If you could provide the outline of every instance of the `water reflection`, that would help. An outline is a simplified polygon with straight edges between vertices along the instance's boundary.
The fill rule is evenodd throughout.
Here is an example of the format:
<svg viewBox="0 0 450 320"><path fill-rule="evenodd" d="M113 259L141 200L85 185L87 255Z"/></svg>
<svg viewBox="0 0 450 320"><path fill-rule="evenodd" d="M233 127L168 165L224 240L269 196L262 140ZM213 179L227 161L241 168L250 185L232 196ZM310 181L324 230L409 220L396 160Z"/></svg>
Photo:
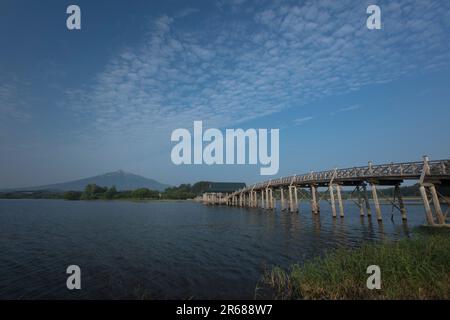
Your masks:
<svg viewBox="0 0 450 320"><path fill-rule="evenodd" d="M300 202L300 213L276 210L270 211L258 209L217 206L211 207L192 202L142 202L138 203L98 201L76 202L49 200L0 200L0 288L0 298L137 298L136 294L151 298L249 298L253 298L254 289L265 268L276 265L286 269L293 263L300 263L334 248L358 246L365 242L402 238L411 236L411 228L424 222L424 214L421 206L408 206L408 222L399 221L398 216L390 221L390 211L383 207L383 223L379 223L375 216L360 216L359 207L349 202L345 204L345 218L332 218L330 205L324 201L320 204L320 214L313 214L307 201ZM65 289L65 267L75 263L82 267L85 285L82 291L75 296Z"/></svg>

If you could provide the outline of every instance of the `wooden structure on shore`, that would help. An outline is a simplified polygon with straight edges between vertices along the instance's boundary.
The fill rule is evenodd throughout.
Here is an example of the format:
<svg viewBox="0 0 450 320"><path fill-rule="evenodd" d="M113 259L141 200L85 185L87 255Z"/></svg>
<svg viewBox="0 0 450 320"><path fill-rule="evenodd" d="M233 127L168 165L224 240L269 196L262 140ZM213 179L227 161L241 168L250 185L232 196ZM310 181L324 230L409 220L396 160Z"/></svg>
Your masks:
<svg viewBox="0 0 450 320"><path fill-rule="evenodd" d="M246 187L246 183L226 182L212 182L208 184L208 189L203 193L202 197L203 203L213 205L226 204L226 200L229 195L237 191Z"/></svg>
<svg viewBox="0 0 450 320"><path fill-rule="evenodd" d="M394 186L394 195L392 205L400 211L403 220L407 220L407 213L400 190L400 185L406 180L417 180L425 210L427 220L429 225L448 225L447 217L449 209L449 200L437 191L436 185L450 185L450 159L434 161L430 161L426 155L421 162L396 163L376 165L369 162L368 166L308 173L275 179L240 188L234 192L222 193L214 193L204 196L204 203L275 210L276 206L274 191L279 191L281 211L299 212L299 201L304 199L310 202L311 211L317 215L320 211L318 188L327 188L331 210L333 217L337 217L338 211L340 217L344 217L345 213L342 197L342 187L354 187L352 194L358 195L356 203L359 207L361 216L373 214L369 201L368 188L370 188L375 213L378 220L382 221L381 207L377 190L378 186ZM441 202L447 204L447 210L444 214L441 206Z"/></svg>

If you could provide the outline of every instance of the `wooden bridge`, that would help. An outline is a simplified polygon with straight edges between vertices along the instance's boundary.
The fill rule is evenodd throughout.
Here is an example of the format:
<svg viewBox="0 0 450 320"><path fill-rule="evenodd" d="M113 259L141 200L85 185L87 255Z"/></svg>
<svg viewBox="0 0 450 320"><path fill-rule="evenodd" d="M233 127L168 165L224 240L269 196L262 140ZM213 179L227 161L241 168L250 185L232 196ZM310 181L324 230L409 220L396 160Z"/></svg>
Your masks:
<svg viewBox="0 0 450 320"><path fill-rule="evenodd" d="M207 204L220 204L232 206L259 208L270 210L276 210L276 202L274 198L274 191L279 192L281 211L299 212L299 196L300 201L304 199L311 203L311 211L317 215L320 211L320 195L331 203L331 208L333 217L337 216L336 200L339 210L339 215L344 218L344 205L341 191L341 187L354 187L351 196L356 195L356 200L352 199L359 207L361 216L370 215L372 211L369 201L368 190L369 186L377 219L382 222L381 210L377 186L393 186L393 197L388 201L401 213L403 221L407 219L407 213L401 193L400 185L406 180L417 180L425 210L427 220L430 225L448 225L447 220L449 208L449 199L437 192L436 185L450 185L450 159L434 161L430 161L426 155L422 161L418 162L396 163L376 165L369 162L368 166L343 169L337 169L320 172L311 172L307 174L290 176L254 184L228 194L220 194L204 193L203 202ZM319 194L318 188L327 188L327 192ZM441 202L447 205L446 213L442 211Z"/></svg>

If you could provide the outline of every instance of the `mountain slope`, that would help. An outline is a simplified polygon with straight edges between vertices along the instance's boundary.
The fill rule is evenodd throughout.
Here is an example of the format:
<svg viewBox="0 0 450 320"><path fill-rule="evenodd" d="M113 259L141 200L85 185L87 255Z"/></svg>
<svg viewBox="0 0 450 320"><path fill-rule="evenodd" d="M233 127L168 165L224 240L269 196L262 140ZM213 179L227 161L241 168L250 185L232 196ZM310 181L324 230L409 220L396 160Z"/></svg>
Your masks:
<svg viewBox="0 0 450 320"><path fill-rule="evenodd" d="M131 190L139 188L148 188L152 190L164 191L165 188L170 187L170 185L163 184L153 179L147 178L120 170L117 171L91 177L62 183L26 188L20 188L20 190L27 190L31 191L36 190L69 191L82 191L87 184L96 184L103 187L108 187L115 186L119 191L124 190Z"/></svg>

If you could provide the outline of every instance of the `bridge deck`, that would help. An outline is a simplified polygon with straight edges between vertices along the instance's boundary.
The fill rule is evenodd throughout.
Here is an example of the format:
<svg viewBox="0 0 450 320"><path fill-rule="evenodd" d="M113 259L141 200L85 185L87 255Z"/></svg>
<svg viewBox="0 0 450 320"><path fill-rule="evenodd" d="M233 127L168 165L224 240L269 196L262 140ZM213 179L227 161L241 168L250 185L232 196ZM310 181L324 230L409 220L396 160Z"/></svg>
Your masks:
<svg viewBox="0 0 450 320"><path fill-rule="evenodd" d="M420 193L424 204L427 221L431 225L447 225L450 200L439 192L435 185L442 184L450 184L450 159L431 161L425 156L424 161L373 165L370 161L368 166L338 169L279 178L254 184L229 194L204 193L203 200L205 204L221 204L251 207L259 207L269 210L276 210L276 200L274 196L274 189L279 189L281 211L299 212L298 192L305 196L305 192L298 190L298 188L307 188L311 189L306 194L310 199L312 212L316 214L320 212L320 199L317 193L318 187L327 187L328 189L333 217L338 216L335 202L337 196L340 216L344 218L344 205L341 192L341 186L354 186L358 198L356 202L360 209L361 216L372 214L366 187L370 186L373 201L378 221L383 221L377 188L380 185L388 185L395 186L392 204L401 212L403 221L407 220L406 210L400 190L400 184L405 180L418 180ZM447 203L447 211L443 213L440 202ZM285 191L289 192L286 199L284 195Z"/></svg>
<svg viewBox="0 0 450 320"><path fill-rule="evenodd" d="M314 185L322 186L327 185L333 181L345 185L357 185L365 181L381 184L393 185L404 180L419 180L424 170L424 161L419 162L393 163L389 164L375 165L368 164L369 166L330 170L319 172L313 172L306 174L284 177L254 184L235 192L235 194L252 190L256 191L269 187L280 187L284 186L295 185L300 187ZM429 172L426 178L441 181L450 181L450 159L443 160L429 161Z"/></svg>

